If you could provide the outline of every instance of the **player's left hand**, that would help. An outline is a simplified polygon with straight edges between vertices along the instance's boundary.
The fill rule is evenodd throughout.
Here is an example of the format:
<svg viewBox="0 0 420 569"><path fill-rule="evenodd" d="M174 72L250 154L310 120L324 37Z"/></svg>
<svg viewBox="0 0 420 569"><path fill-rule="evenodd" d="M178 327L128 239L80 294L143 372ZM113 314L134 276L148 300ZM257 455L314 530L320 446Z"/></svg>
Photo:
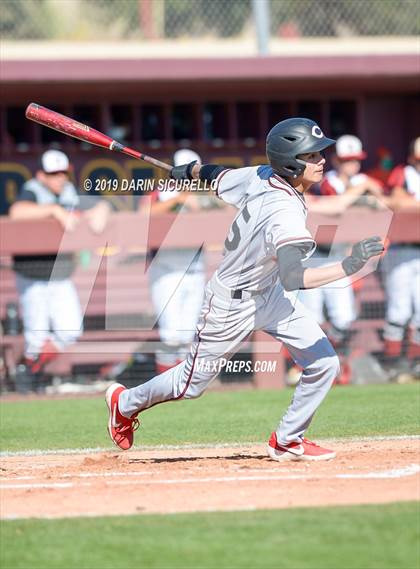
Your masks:
<svg viewBox="0 0 420 569"><path fill-rule="evenodd" d="M363 240L355 244L352 249L351 255L347 257L343 260L342 265L347 276L353 274L361 269L371 257L382 254L384 250L384 246L379 236L375 236Z"/></svg>
<svg viewBox="0 0 420 569"><path fill-rule="evenodd" d="M181 180L186 179L191 180L192 178L192 170L193 166L198 162L196 160L186 164L185 164L173 167L170 174L171 178L175 179L176 180Z"/></svg>

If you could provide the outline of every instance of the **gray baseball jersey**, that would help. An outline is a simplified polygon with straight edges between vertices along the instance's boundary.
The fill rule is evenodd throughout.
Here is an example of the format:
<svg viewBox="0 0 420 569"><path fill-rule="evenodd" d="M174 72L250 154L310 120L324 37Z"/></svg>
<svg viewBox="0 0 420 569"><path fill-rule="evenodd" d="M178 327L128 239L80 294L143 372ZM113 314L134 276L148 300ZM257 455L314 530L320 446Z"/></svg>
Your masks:
<svg viewBox="0 0 420 569"><path fill-rule="evenodd" d="M220 362L229 360L254 330L263 330L286 345L293 358L303 371L292 402L277 429L277 439L281 444L300 439L309 425L316 410L326 395L339 371L338 359L330 343L315 320L302 305L285 292L278 280L276 249L292 243L298 243L305 247L307 256L314 252L315 242L305 226L306 208L303 196L266 166L221 171L218 177L217 192L220 198L239 209L225 243L225 251L222 263L206 287L205 297L194 341L187 359L175 367L156 376L146 383L122 392L119 399L119 411L127 417L165 401L199 397L220 371ZM240 295L231 296L239 290Z"/></svg>
<svg viewBox="0 0 420 569"><path fill-rule="evenodd" d="M226 240L223 259L217 273L221 282L229 288L243 290L262 290L278 279L277 249L291 243L299 243L306 247L308 258L315 250L315 242L306 227L307 209L303 195L294 189L281 178L274 174L270 167L261 166L222 171L218 178L217 193L222 200L238 208L239 212L232 224Z"/></svg>

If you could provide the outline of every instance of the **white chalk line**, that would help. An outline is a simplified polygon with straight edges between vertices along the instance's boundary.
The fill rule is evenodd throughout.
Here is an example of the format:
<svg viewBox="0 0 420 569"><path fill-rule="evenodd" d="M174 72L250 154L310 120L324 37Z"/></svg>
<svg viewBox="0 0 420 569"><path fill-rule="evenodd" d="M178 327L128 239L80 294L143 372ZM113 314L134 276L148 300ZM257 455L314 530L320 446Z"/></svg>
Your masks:
<svg viewBox="0 0 420 569"><path fill-rule="evenodd" d="M0 458L15 457L57 455L72 455L120 452L125 455L130 452L149 451L182 450L240 448L254 446L260 446L267 443L261 443L253 441L219 443L201 443L173 445L153 445L135 446L129 451L120 451L118 448L109 446L105 447L53 449L41 449L18 451L0 451ZM377 441L420 440L420 434L418 435L398 435L342 438L322 439L327 443L366 442Z"/></svg>
<svg viewBox="0 0 420 569"><path fill-rule="evenodd" d="M337 475L337 478L346 479L369 479L376 478L374 479L393 478L399 478L416 474L420 472L420 465L412 464L405 467L397 469L393 469L388 471L377 472L359 473L341 474Z"/></svg>
<svg viewBox="0 0 420 569"><path fill-rule="evenodd" d="M60 479L67 478L108 478L106 477L118 478L148 476L151 472L139 471L131 471L127 472L121 471L116 472L94 472L72 473L58 473L54 475L54 478ZM26 480L36 480L41 477L34 475L24 475L22 476L16 476L4 477L0 476L0 482ZM252 472L261 473L278 473L280 468L276 468L261 469L246 469L247 474ZM289 468L282 468L282 473L296 471L297 463L293 462L293 469ZM188 469L197 472L201 471L201 469ZM45 469L45 465L41 468Z"/></svg>
<svg viewBox="0 0 420 569"><path fill-rule="evenodd" d="M176 485L214 483L231 483L259 481L275 481L304 480L341 479L388 479L408 477L416 474L420 472L420 465L415 464L411 464L402 468L375 472L342 474L330 475L310 475L306 474L286 475L269 476L265 475L253 476L234 476L195 478L167 479L155 480L157 479L138 480L114 480L104 483L108 486L147 485ZM49 483L0 484L0 490L33 489L57 489L87 487L98 486L93 482L53 482ZM139 473L132 473L134 478Z"/></svg>
<svg viewBox="0 0 420 569"><path fill-rule="evenodd" d="M54 477L59 479L64 478L91 478L114 477L131 477L146 476L151 473L142 471L140 472L131 471L129 472L106 472L100 473L96 472L78 473L73 474L71 473L64 473L55 475ZM31 476L26 476L4 477L0 477L0 482L21 480L34 480L38 478L37 476Z"/></svg>

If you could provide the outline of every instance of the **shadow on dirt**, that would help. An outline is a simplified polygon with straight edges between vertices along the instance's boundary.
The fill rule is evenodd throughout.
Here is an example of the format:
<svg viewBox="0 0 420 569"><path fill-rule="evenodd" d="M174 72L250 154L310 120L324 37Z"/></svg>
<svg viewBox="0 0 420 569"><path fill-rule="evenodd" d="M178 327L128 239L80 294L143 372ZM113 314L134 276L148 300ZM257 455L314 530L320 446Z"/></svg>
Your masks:
<svg viewBox="0 0 420 569"><path fill-rule="evenodd" d="M129 459L128 464L150 464L173 463L200 462L217 460L236 461L269 459L266 455L246 454L234 454L230 456L222 455L224 456L207 456L193 457L189 456L171 457L161 458L133 459Z"/></svg>

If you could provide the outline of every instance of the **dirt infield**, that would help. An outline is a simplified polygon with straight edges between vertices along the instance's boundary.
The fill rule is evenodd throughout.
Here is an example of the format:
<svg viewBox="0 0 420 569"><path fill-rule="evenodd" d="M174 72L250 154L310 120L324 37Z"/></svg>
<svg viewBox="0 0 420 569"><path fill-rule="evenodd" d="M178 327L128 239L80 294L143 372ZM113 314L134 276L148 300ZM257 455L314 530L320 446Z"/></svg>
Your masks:
<svg viewBox="0 0 420 569"><path fill-rule="evenodd" d="M377 503L420 499L420 439L384 440L338 442L331 444L339 453L334 461L315 463L277 463L266 457L264 445L246 445L229 448L225 447L133 450L125 453L119 451L87 454L53 454L2 457L0 470L1 514L2 519L33 517L59 517L228 510Z"/></svg>

